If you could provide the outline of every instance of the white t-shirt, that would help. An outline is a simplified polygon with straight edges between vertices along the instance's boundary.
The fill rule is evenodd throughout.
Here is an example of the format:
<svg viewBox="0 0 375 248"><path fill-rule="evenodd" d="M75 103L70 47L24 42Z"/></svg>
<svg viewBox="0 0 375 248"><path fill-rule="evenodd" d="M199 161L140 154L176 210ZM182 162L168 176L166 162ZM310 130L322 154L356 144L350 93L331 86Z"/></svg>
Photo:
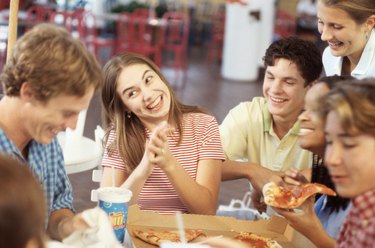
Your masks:
<svg viewBox="0 0 375 248"><path fill-rule="evenodd" d="M358 64L351 73L351 76L356 77L354 78L361 79L371 77L375 77L375 30L373 29L368 40L366 45L363 51ZM333 56L331 52L329 46L324 50L322 59L326 76L331 76L336 74L341 76L342 70L343 57L339 56Z"/></svg>

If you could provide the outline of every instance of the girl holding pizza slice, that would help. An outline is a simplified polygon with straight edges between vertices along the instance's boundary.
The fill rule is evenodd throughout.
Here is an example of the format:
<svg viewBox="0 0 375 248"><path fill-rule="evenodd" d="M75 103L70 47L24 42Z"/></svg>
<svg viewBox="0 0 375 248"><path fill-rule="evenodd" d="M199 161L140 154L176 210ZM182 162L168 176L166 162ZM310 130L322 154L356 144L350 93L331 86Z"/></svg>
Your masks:
<svg viewBox="0 0 375 248"><path fill-rule="evenodd" d="M302 148L312 151L314 155L312 170L304 171L308 173L300 174L296 169L287 171L284 179L286 183L298 185L302 182L307 182L320 183L334 189L333 183L323 162L325 146L324 127L322 122L319 117L319 99L326 94L333 88L335 84L340 84L342 80L353 79L349 76L337 76L322 77L308 92L305 97L305 105L304 112L299 115L300 127L299 143ZM317 247L333 247L341 226L350 208L348 199L337 196L320 195L315 203L314 197L310 197L306 202L302 204L302 212L296 212L275 208L274 210L288 219L292 226L311 240ZM311 177L311 181L306 179Z"/></svg>
<svg viewBox="0 0 375 248"><path fill-rule="evenodd" d="M375 165L374 155L375 147L375 78L360 81L356 80L351 80L338 86L327 95L321 105L321 113L324 118L325 124L325 134L327 144L325 154L326 165L336 188L337 193L344 197L350 198L352 206L341 229L336 245L336 247L374 247L375 237Z"/></svg>
<svg viewBox="0 0 375 248"><path fill-rule="evenodd" d="M106 136L106 147L102 164L104 169L101 186L111 186L114 177L114 185L129 188L133 193L132 203L137 203L141 209L152 210L163 213L172 213L179 211L184 213L207 214L213 215L216 211L221 177L221 167L224 156L220 139L217 121L213 116L207 114L200 108L196 106L186 105L178 101L174 92L158 67L146 57L132 53L123 53L112 58L104 67L105 82L102 92L102 100L105 112L105 121L107 125Z"/></svg>

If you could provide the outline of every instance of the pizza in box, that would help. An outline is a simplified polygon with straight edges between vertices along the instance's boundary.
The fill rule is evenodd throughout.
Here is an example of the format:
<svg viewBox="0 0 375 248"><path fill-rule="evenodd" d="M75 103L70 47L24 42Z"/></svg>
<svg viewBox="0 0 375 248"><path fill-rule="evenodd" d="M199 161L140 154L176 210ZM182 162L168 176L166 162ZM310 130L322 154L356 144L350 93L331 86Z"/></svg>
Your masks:
<svg viewBox="0 0 375 248"><path fill-rule="evenodd" d="M147 230L134 230L133 232L134 236L149 244L154 245L159 247L160 246L162 242L181 242L179 232L178 230L159 230L149 229ZM197 238L202 236L205 237L206 235L202 230L196 229L185 229L185 237L187 242L189 242L193 241Z"/></svg>
<svg viewBox="0 0 375 248"><path fill-rule="evenodd" d="M135 237L147 243L155 246L160 247L161 243L166 242L181 242L179 232L178 230L160 230L148 229L146 230L134 230L133 233ZM256 234L249 232L240 232L232 238L242 243L247 247L252 248L282 248L282 246L272 239ZM193 242L199 237L204 237L208 236L201 230L197 229L186 229L185 232L186 242ZM210 240L209 236L206 241Z"/></svg>
<svg viewBox="0 0 375 248"><path fill-rule="evenodd" d="M235 239L245 244L246 244L247 247L252 248L282 248L282 246L276 241L270 238L265 237L254 233L248 232L242 232L237 235L233 238Z"/></svg>

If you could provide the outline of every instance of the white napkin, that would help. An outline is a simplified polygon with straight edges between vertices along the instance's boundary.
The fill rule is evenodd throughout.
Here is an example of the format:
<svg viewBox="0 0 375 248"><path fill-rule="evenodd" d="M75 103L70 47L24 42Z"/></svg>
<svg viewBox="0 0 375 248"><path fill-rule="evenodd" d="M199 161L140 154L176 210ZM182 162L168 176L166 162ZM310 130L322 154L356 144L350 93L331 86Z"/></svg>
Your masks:
<svg viewBox="0 0 375 248"><path fill-rule="evenodd" d="M91 227L83 231L77 231L73 233L62 241L64 246L56 246L56 244L51 243L48 248L108 248L123 248L116 238L112 228L111 224L107 215L103 210L98 207L94 207L96 208L86 210L82 212L82 216L85 222Z"/></svg>

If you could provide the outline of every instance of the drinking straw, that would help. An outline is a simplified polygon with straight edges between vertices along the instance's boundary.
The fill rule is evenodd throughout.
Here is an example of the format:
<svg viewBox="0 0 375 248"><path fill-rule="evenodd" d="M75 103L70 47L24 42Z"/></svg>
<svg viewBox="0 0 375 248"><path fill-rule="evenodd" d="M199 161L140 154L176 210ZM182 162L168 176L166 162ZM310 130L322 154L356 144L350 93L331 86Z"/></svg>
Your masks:
<svg viewBox="0 0 375 248"><path fill-rule="evenodd" d="M176 212L176 219L177 225L179 232L180 239L181 243L186 243L186 240L184 228L183 220L181 212L177 211L179 212Z"/></svg>
<svg viewBox="0 0 375 248"><path fill-rule="evenodd" d="M112 186L114 189L115 185L115 169L113 165L113 163L111 167L112 167Z"/></svg>
<svg viewBox="0 0 375 248"><path fill-rule="evenodd" d="M17 37L18 16L18 14L19 0L11 0L10 3L9 22L8 38L7 45L7 61L10 59L11 51L16 41Z"/></svg>

